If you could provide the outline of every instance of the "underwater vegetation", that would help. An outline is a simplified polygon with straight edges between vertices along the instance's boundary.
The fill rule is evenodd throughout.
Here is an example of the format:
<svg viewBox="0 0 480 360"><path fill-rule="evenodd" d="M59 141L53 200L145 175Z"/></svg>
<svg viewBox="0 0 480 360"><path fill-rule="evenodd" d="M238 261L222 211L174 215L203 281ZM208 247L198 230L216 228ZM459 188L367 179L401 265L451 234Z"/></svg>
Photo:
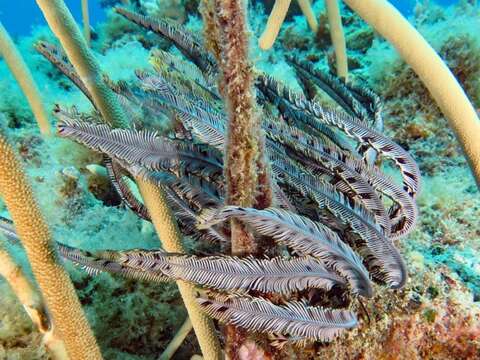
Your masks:
<svg viewBox="0 0 480 360"><path fill-rule="evenodd" d="M435 46L450 67L403 17L384 1L344 1L348 8L332 0L312 7L308 1L298 1L305 18L286 19L289 2L277 0L268 19L263 11L252 15L241 2L205 0L198 7L173 1L166 9L134 1L114 8L102 30L81 32L62 1L37 1L58 41L43 30L21 46L35 55L33 77L44 79L36 87L26 65L14 75L31 83L22 88L30 103L51 108L56 130L54 137L33 104L32 109L45 136L40 137L28 111L13 106L8 93L0 102L2 116L0 193L7 209L0 219L0 229L6 239L0 248L1 272L31 319L14 320L13 310L1 315L6 326L0 327L0 355L6 358L111 359L189 358L200 352L205 359L362 358L475 359L479 353L479 310L478 216L480 212L478 191L466 168L464 154L477 183L479 177L478 104L478 38L446 36ZM418 5L416 18L418 28L448 28L457 16L434 6ZM381 43L353 10L396 47L410 68ZM478 20L478 8L464 2L456 10ZM14 46L3 28L2 54ZM447 119L463 148L463 155L454 145L455 138L446 129ZM14 309L13 300L1 298L0 309ZM261 36L256 50L250 28ZM23 60L4 57L7 64L24 64ZM33 182L37 202L23 167ZM313 45L326 48L324 57Z"/></svg>

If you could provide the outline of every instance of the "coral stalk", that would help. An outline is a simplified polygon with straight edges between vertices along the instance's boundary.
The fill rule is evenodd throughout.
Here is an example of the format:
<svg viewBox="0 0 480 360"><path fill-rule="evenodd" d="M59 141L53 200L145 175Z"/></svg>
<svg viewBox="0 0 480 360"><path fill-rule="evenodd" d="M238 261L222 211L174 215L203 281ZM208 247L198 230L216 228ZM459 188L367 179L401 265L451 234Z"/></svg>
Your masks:
<svg viewBox="0 0 480 360"><path fill-rule="evenodd" d="M189 333L192 329L192 324L190 318L187 318L178 331L167 347L163 352L159 358L159 360L170 360L176 351L181 345Z"/></svg>
<svg viewBox="0 0 480 360"><path fill-rule="evenodd" d="M315 33L318 31L318 23L316 17L314 13L311 5L310 0L298 0L298 3L303 13L307 20L307 22L311 30Z"/></svg>
<svg viewBox="0 0 480 360"><path fill-rule="evenodd" d="M207 50L214 55L215 59L219 62L221 61L221 52L219 43L220 39L220 35L218 33L218 29L215 22L215 5L213 0L201 0L200 7L199 7L203 22L203 27L204 45Z"/></svg>
<svg viewBox="0 0 480 360"><path fill-rule="evenodd" d="M262 152L263 146L262 133L259 122L260 115L255 106L255 101L253 89L253 76L252 67L248 59L248 40L243 1L230 0L225 1L215 0L217 30L220 36L220 43L221 53L220 66L222 78L222 87L224 91L229 118L227 130L225 176L227 187L226 204L255 207L259 189L259 179L267 183L262 186L267 192L270 188L269 180ZM259 252L252 237L245 231L240 223L232 222L232 255L242 255Z"/></svg>
<svg viewBox="0 0 480 360"><path fill-rule="evenodd" d="M174 253L183 253L184 249L182 245L182 237L175 220L167 204L165 193L157 186L147 181L137 178L137 182L142 196L147 207L153 223L158 235L162 242L164 250ZM177 284L200 345L204 358L210 360L221 359L220 345L216 336L215 329L212 321L201 309L196 300L196 291L194 285L183 281L177 281Z"/></svg>
<svg viewBox="0 0 480 360"><path fill-rule="evenodd" d="M480 129L480 121L474 108L457 80L442 59L414 27L386 0L345 0L346 4L357 13L396 48L402 57L413 69L425 85L447 119L463 149L479 188L480 188L480 143L479 139Z"/></svg>
<svg viewBox="0 0 480 360"><path fill-rule="evenodd" d="M51 29L60 42L73 66L90 93L102 116L105 122L114 127L128 127L128 122L123 110L116 99L114 94L103 80L99 65L93 54L89 49L81 32L74 20L70 12L62 0L37 0L38 5L42 11Z"/></svg>
<svg viewBox="0 0 480 360"><path fill-rule="evenodd" d="M53 325L50 321L45 307L39 294L20 266L16 264L6 249L3 249L0 245L0 276L4 277L9 284L12 290L15 294L25 310L40 333L44 334L43 342L54 360L68 360L65 345L59 337L57 332L53 330Z"/></svg>
<svg viewBox="0 0 480 360"><path fill-rule="evenodd" d="M32 75L18 50L0 21L0 55L2 55L6 63L19 85L25 95L35 117L42 134L48 136L51 132L51 127L42 101L40 95L39 89L33 79Z"/></svg>
<svg viewBox="0 0 480 360"><path fill-rule="evenodd" d="M264 31L259 39L259 47L264 50L267 50L271 48L276 39L287 14L291 1L292 0L276 0L273 7L268 19L267 24Z"/></svg>
<svg viewBox="0 0 480 360"><path fill-rule="evenodd" d="M348 61L346 49L346 43L342 23L339 5L337 0L325 0L326 2L327 12L330 29L330 34L335 53L337 74L338 76L347 80L348 74Z"/></svg>
<svg viewBox="0 0 480 360"><path fill-rule="evenodd" d="M60 41L66 52L67 56L89 91L105 122L114 127L123 128L128 127L128 122L121 107L113 93L104 82L97 61L87 46L81 33L72 16L62 0L36 0L45 16L50 27ZM158 234L166 251L182 253L184 249L181 244L182 238L177 225L167 205L163 190L148 182L138 178L137 183ZM202 311L196 301L196 292L193 286L179 281L177 283L194 328L199 344L206 359L220 359L220 346L215 334L215 329L212 321Z"/></svg>
<svg viewBox="0 0 480 360"><path fill-rule="evenodd" d="M0 133L0 193L14 222L19 237L28 257L34 275L55 325L64 341L70 359L102 359L101 354L91 330L82 310L81 306L69 277L58 258L50 232L34 198L33 193L18 159L4 137Z"/></svg>
<svg viewBox="0 0 480 360"><path fill-rule="evenodd" d="M91 35L90 32L89 8L88 4L88 0L83 0L81 1L82 9L82 17L83 21L84 33L85 40L88 46L90 46Z"/></svg>
<svg viewBox="0 0 480 360"><path fill-rule="evenodd" d="M228 119L224 169L227 188L226 199L227 204L265 208L270 205L272 200L270 178L265 160L263 135L260 125L260 114L256 106L253 84L254 75L248 58L249 50L248 35L244 2L236 0L214 0L216 13L215 18L221 56L218 60L221 71L221 87L228 111ZM231 251L233 255L242 255L254 254L261 255L266 244L257 243L244 224L236 220L231 220ZM239 350L245 341L246 335L245 331L232 326L227 326L225 331L226 335L226 352L228 357L232 359L238 359ZM277 11L284 12L280 22L274 26L279 26L282 22L290 1L277 0L274 7L284 4L282 9L273 10L269 20L275 21L274 16ZM275 35L279 32L277 27ZM273 42L274 37L269 39Z"/></svg>

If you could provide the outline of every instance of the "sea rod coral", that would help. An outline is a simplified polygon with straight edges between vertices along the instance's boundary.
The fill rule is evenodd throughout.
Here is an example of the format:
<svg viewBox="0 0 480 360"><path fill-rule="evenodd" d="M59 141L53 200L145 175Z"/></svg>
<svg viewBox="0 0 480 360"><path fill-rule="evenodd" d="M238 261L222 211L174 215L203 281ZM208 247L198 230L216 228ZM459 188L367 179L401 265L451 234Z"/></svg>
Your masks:
<svg viewBox="0 0 480 360"><path fill-rule="evenodd" d="M43 37L35 47L51 64L75 84L92 104L92 112L57 104L54 109L59 137L70 139L99 154L90 158L103 162L102 175L109 195L139 217L144 236L155 227L164 249L153 249L124 242L113 250L98 250L95 245L62 239L55 246L60 255L93 275L108 272L125 285L125 291L139 281L152 288L168 281L177 281L205 359L222 358L220 343L230 358L312 358L344 353L339 358L384 356L386 351L405 357L423 356L468 358L475 353L475 315L470 309L462 318L460 302L466 292L449 270L439 264L432 276L423 275L424 260L417 250L419 237L436 235L427 229L436 210L426 208L435 201L420 197L420 172L412 156L384 134L381 98L360 83L355 70L348 81L317 69L314 56L281 55L303 86L308 83L313 92L306 94L253 67L245 50L241 56L229 56L239 49L234 42L246 38L245 23L229 23L230 14L212 1L203 1L204 42L181 25L132 11L136 6L115 9L118 14L148 30L138 35L146 49L155 43L154 34L160 35L159 48L150 49L150 68L131 69L132 76L126 81L104 75L76 26L60 30L64 23L56 23L63 50ZM248 189L227 179L245 154L252 159L248 166L262 170L247 178ZM228 127L243 117L254 124L242 130L250 136L232 138ZM254 249L252 257L238 251L234 222L240 225L248 249ZM415 338L402 328L423 329L425 336ZM229 201L233 193L248 196L248 203ZM241 156L227 156L234 143L248 145L237 149ZM98 283L109 276L102 275L77 285ZM324 106L323 95L338 106L336 110ZM351 2L362 16L369 19L359 3ZM417 200L423 215L417 227ZM182 335L191 327L189 318L182 327ZM170 42L177 48L167 52L163 44ZM433 327L440 330L438 339L432 338ZM396 172L394 180L382 172L386 169L390 173ZM91 48L98 49L99 40L93 39ZM408 142L394 138L408 150ZM415 240L400 242L408 234ZM232 11L235 4L221 3ZM6 227L0 228L11 235L14 231ZM93 295L103 289L93 286ZM124 38L136 36L132 30ZM388 28L379 31L387 37ZM460 344L452 347L452 338ZM188 23L198 31L198 24Z"/></svg>
<svg viewBox="0 0 480 360"><path fill-rule="evenodd" d="M81 359L100 359L101 355L94 337L85 318L71 282L66 271L60 262L48 228L35 200L31 189L26 179L20 164L13 150L4 137L0 134L0 194L5 202L14 221L21 240L26 252L37 282L53 319L53 323L61 335L68 353L70 357Z"/></svg>
<svg viewBox="0 0 480 360"><path fill-rule="evenodd" d="M41 100L40 93L36 85L28 68L3 25L0 22L0 54L5 60L21 87L30 104L42 134L47 135L51 134L51 128L45 107Z"/></svg>
<svg viewBox="0 0 480 360"><path fill-rule="evenodd" d="M115 127L127 126L127 120L119 104L110 89L107 88L101 76L95 59L89 50L78 28L63 1L47 1L37 0L38 4L42 10L50 26L63 45L73 65L80 75L81 80L85 85L103 116L104 120ZM177 227L165 202L163 190L154 186L142 178L138 178L137 181L143 197L157 231L166 248L171 251L182 252L181 240ZM197 336L205 356L214 359L219 357L218 344L214 335L211 322L197 309L198 305L194 302L194 290L190 285L179 283L179 287L194 327L197 331Z"/></svg>

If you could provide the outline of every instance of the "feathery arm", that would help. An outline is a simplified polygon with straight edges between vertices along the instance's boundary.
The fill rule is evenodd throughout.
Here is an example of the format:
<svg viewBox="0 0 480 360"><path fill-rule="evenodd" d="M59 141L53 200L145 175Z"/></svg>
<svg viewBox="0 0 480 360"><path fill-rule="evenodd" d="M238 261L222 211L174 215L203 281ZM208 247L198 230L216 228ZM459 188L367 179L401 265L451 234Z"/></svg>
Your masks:
<svg viewBox="0 0 480 360"><path fill-rule="evenodd" d="M346 4L372 26L396 48L404 59L414 70L428 89L442 111L445 115L454 131L462 147L478 186L480 189L480 142L478 138L480 131L480 121L476 112L460 85L446 65L435 51L409 22L387 0L345 0Z"/></svg>
<svg viewBox="0 0 480 360"><path fill-rule="evenodd" d="M330 33L335 52L337 74L338 76L347 80L348 74L348 60L346 50L346 44L342 24L339 5L338 4L338 0L326 0L327 11L328 19L330 27Z"/></svg>

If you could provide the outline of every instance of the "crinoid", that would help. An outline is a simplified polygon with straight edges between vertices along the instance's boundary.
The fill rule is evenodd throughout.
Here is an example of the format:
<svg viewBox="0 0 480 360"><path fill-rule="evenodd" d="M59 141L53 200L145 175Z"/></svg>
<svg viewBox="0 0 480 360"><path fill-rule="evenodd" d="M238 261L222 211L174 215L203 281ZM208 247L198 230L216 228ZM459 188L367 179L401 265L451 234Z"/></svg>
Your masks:
<svg viewBox="0 0 480 360"><path fill-rule="evenodd" d="M322 299L337 298L347 307L349 298L373 296L372 279L393 289L401 288L406 283L407 269L394 243L414 229L417 214L415 198L419 190L419 169L409 154L382 133L381 101L372 91L318 71L308 62L293 57L287 58L301 81L309 81L325 91L344 111L328 109L265 74L257 73L256 84L258 106L262 111L262 122L275 198L274 206L262 210L222 205L225 193L223 159L226 117L219 89L216 85L217 69L215 59L203 47L201 41L181 27L162 20L148 18L119 8L119 14L171 41L184 54L183 58L158 50L152 52L151 60L156 72L136 70L137 81L130 83L108 81L132 120L131 129L113 129L97 120L99 113L83 114L74 109L55 108L58 133L104 155L111 180L127 206L144 219L149 219L148 211L134 193L129 177L143 177L163 188L184 235L209 242L217 255L206 256L173 254L162 251L137 250L89 252L58 244L61 255L91 272L107 271L121 276L150 281L184 280L208 289L198 299L199 305L213 318L256 332L275 334L284 342L329 341L342 332L357 325L357 318L352 310L325 307L339 302L314 302L308 290L319 292ZM272 238L278 246L264 258L218 255L219 250L228 254L230 237L227 219L239 219L258 236ZM39 51L63 72L90 98L88 91L60 51L49 44L38 44ZM403 180L403 186L383 174L378 166L381 158L393 160ZM172 120L172 130L164 134L152 130L159 118Z"/></svg>

